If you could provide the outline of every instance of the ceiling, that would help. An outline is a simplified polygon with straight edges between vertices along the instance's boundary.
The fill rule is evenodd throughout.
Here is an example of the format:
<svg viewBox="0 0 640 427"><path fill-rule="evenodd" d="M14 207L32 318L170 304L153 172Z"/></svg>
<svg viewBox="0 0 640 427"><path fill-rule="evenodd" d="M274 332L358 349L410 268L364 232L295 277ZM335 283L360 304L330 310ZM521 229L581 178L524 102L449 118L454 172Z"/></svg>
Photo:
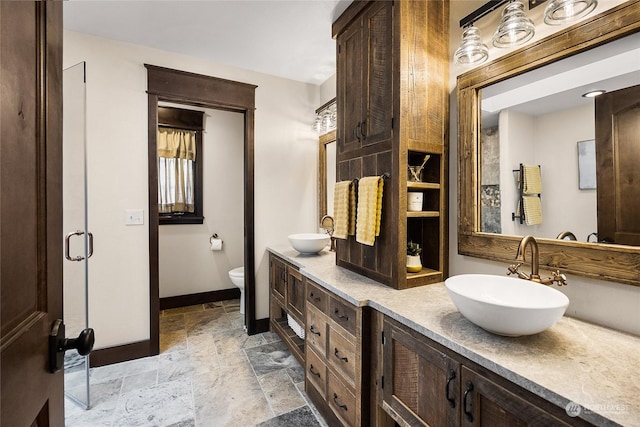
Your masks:
<svg viewBox="0 0 640 427"><path fill-rule="evenodd" d="M331 26L334 19L342 13L352 0L206 0L196 1L176 0L100 1L73 0L64 2L64 29L200 58L214 62L317 85L321 84L334 74L336 69L335 41L331 37Z"/></svg>

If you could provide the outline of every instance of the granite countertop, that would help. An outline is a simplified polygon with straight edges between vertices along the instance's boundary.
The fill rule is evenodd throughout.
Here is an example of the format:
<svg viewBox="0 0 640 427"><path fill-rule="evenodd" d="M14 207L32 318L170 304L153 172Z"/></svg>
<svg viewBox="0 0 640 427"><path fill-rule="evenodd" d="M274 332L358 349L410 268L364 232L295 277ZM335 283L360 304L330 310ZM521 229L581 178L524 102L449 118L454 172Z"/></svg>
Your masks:
<svg viewBox="0 0 640 427"><path fill-rule="evenodd" d="M565 316L551 328L539 334L515 338L498 336L485 331L470 322L459 313L449 298L443 283L402 290L398 290L388 287L335 264L335 254L325 250L316 255L302 255L288 246L275 246L267 249L300 268L302 274L356 306L369 306L491 371L558 406L563 409L572 402L581 406L580 417L596 425L613 426L618 425L627 426L640 425L640 338Z"/></svg>

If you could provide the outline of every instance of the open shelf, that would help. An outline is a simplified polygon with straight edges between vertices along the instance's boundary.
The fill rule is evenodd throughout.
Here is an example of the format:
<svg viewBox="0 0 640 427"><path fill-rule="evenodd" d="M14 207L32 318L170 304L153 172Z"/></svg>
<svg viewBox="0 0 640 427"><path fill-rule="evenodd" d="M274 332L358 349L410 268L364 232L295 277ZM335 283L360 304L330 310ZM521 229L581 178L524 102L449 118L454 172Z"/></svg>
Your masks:
<svg viewBox="0 0 640 427"><path fill-rule="evenodd" d="M413 287L418 286L435 283L438 283L444 280L443 273L440 271L434 270L429 268L423 267L421 271L416 273L407 273L407 283L409 287Z"/></svg>
<svg viewBox="0 0 640 427"><path fill-rule="evenodd" d="M289 327L286 316L271 320L271 324L274 330L288 346L292 352L292 353L301 364L304 365L304 348L305 344L304 340L297 336L290 326Z"/></svg>
<svg viewBox="0 0 640 427"><path fill-rule="evenodd" d="M407 188L409 189L424 190L439 190L441 187L439 183L424 182L420 182L408 181L407 184Z"/></svg>
<svg viewBox="0 0 640 427"><path fill-rule="evenodd" d="M439 211L407 211L407 217L410 218L433 218L441 216Z"/></svg>

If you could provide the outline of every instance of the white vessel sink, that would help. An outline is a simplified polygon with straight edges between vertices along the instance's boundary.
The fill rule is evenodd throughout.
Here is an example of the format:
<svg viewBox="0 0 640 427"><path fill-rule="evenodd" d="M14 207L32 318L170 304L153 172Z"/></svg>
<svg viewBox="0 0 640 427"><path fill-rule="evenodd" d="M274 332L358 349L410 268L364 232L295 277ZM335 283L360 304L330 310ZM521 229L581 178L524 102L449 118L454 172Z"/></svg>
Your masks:
<svg viewBox="0 0 640 427"><path fill-rule="evenodd" d="M451 299L462 315L473 323L488 331L499 335L510 336L516 336L536 334L545 330L557 322L564 314L569 302L567 296L554 288L522 279L500 276L476 274L465 274L451 277L445 280L445 286Z"/></svg>
<svg viewBox="0 0 640 427"><path fill-rule="evenodd" d="M302 254L314 254L324 249L330 241L330 237L328 234L312 233L303 233L299 234L293 234L288 236L291 246L296 250Z"/></svg>

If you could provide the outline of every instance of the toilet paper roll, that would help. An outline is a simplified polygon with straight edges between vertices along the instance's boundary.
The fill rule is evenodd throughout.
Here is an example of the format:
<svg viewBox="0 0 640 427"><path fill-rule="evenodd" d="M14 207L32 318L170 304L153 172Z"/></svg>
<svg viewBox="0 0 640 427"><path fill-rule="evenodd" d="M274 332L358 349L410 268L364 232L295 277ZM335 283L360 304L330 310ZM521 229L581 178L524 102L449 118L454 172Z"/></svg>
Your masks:
<svg viewBox="0 0 640 427"><path fill-rule="evenodd" d="M211 251L218 251L222 250L222 247L223 243L222 239L214 238L213 238L210 240L211 244Z"/></svg>

